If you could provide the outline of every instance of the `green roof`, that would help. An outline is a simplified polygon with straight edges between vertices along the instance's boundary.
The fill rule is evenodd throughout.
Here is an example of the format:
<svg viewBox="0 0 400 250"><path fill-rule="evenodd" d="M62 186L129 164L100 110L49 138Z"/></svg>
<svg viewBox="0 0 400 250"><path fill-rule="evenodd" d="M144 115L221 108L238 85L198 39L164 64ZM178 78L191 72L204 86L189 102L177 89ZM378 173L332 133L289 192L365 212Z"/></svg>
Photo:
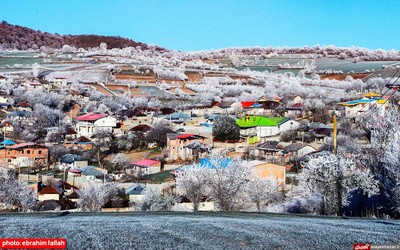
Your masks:
<svg viewBox="0 0 400 250"><path fill-rule="evenodd" d="M242 128L254 127L263 126L278 126L286 121L290 119L291 118L281 117L274 117L254 116L249 116L249 120L246 121L246 117L236 120L236 123Z"/></svg>

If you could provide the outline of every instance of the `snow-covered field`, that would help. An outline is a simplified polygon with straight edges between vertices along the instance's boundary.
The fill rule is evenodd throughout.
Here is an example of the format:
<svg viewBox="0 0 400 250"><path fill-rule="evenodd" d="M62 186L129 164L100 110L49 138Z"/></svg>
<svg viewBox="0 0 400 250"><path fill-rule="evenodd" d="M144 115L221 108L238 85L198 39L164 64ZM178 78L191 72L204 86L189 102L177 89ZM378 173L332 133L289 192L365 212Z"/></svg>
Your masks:
<svg viewBox="0 0 400 250"><path fill-rule="evenodd" d="M165 213L143 213L85 214L75 213L64 215L55 213L45 214L26 214L22 215L6 214L0 215L0 238L34 237L45 238L55 237L67 239L68 249L232 249L353 249L352 243L400 244L400 221L392 220L328 218L299 216L241 213L177 213L167 212Z"/></svg>

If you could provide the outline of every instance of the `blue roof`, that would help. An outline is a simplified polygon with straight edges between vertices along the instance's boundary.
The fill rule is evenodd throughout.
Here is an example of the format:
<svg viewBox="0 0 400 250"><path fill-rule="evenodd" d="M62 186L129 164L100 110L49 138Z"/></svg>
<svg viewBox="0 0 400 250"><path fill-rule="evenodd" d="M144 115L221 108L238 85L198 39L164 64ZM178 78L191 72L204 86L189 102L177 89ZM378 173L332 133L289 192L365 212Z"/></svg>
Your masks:
<svg viewBox="0 0 400 250"><path fill-rule="evenodd" d="M165 117L168 119L179 120L177 119L185 120L190 119L190 115L180 112L177 112L173 113L168 116Z"/></svg>
<svg viewBox="0 0 400 250"><path fill-rule="evenodd" d="M226 168L230 166L233 162L234 161L230 158L211 158L213 159L207 158L200 158L200 161L199 166L205 168L213 168L211 169L220 168ZM215 164L219 166L217 166L213 165Z"/></svg>
<svg viewBox="0 0 400 250"><path fill-rule="evenodd" d="M5 140L4 141L0 143L2 145L15 145L16 143L14 141L7 139Z"/></svg>

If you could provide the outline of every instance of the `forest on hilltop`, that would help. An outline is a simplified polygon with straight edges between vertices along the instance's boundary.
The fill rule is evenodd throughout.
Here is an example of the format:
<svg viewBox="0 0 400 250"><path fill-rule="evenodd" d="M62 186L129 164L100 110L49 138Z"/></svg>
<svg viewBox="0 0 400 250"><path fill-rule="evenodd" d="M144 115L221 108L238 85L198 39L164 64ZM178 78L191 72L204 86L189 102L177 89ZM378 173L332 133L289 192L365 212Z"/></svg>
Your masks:
<svg viewBox="0 0 400 250"><path fill-rule="evenodd" d="M39 49L43 46L45 47L58 49L65 45L72 46L78 48L84 48L97 47L102 43L106 43L109 49L116 48L135 47L139 46L143 49L147 49L148 45L144 43L134 41L130 39L112 36L88 35L65 35L53 34L16 25L12 25L4 21L0 23L0 49L19 49L17 50Z"/></svg>

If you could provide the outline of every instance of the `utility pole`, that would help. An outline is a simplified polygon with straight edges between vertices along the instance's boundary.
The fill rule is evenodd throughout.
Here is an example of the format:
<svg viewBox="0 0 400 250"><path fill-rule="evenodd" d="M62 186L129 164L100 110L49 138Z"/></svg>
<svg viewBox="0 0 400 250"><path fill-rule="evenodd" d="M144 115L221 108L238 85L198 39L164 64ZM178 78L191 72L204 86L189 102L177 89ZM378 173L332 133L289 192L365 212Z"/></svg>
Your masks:
<svg viewBox="0 0 400 250"><path fill-rule="evenodd" d="M335 113L333 116L333 140L334 154L337 155L337 118Z"/></svg>

